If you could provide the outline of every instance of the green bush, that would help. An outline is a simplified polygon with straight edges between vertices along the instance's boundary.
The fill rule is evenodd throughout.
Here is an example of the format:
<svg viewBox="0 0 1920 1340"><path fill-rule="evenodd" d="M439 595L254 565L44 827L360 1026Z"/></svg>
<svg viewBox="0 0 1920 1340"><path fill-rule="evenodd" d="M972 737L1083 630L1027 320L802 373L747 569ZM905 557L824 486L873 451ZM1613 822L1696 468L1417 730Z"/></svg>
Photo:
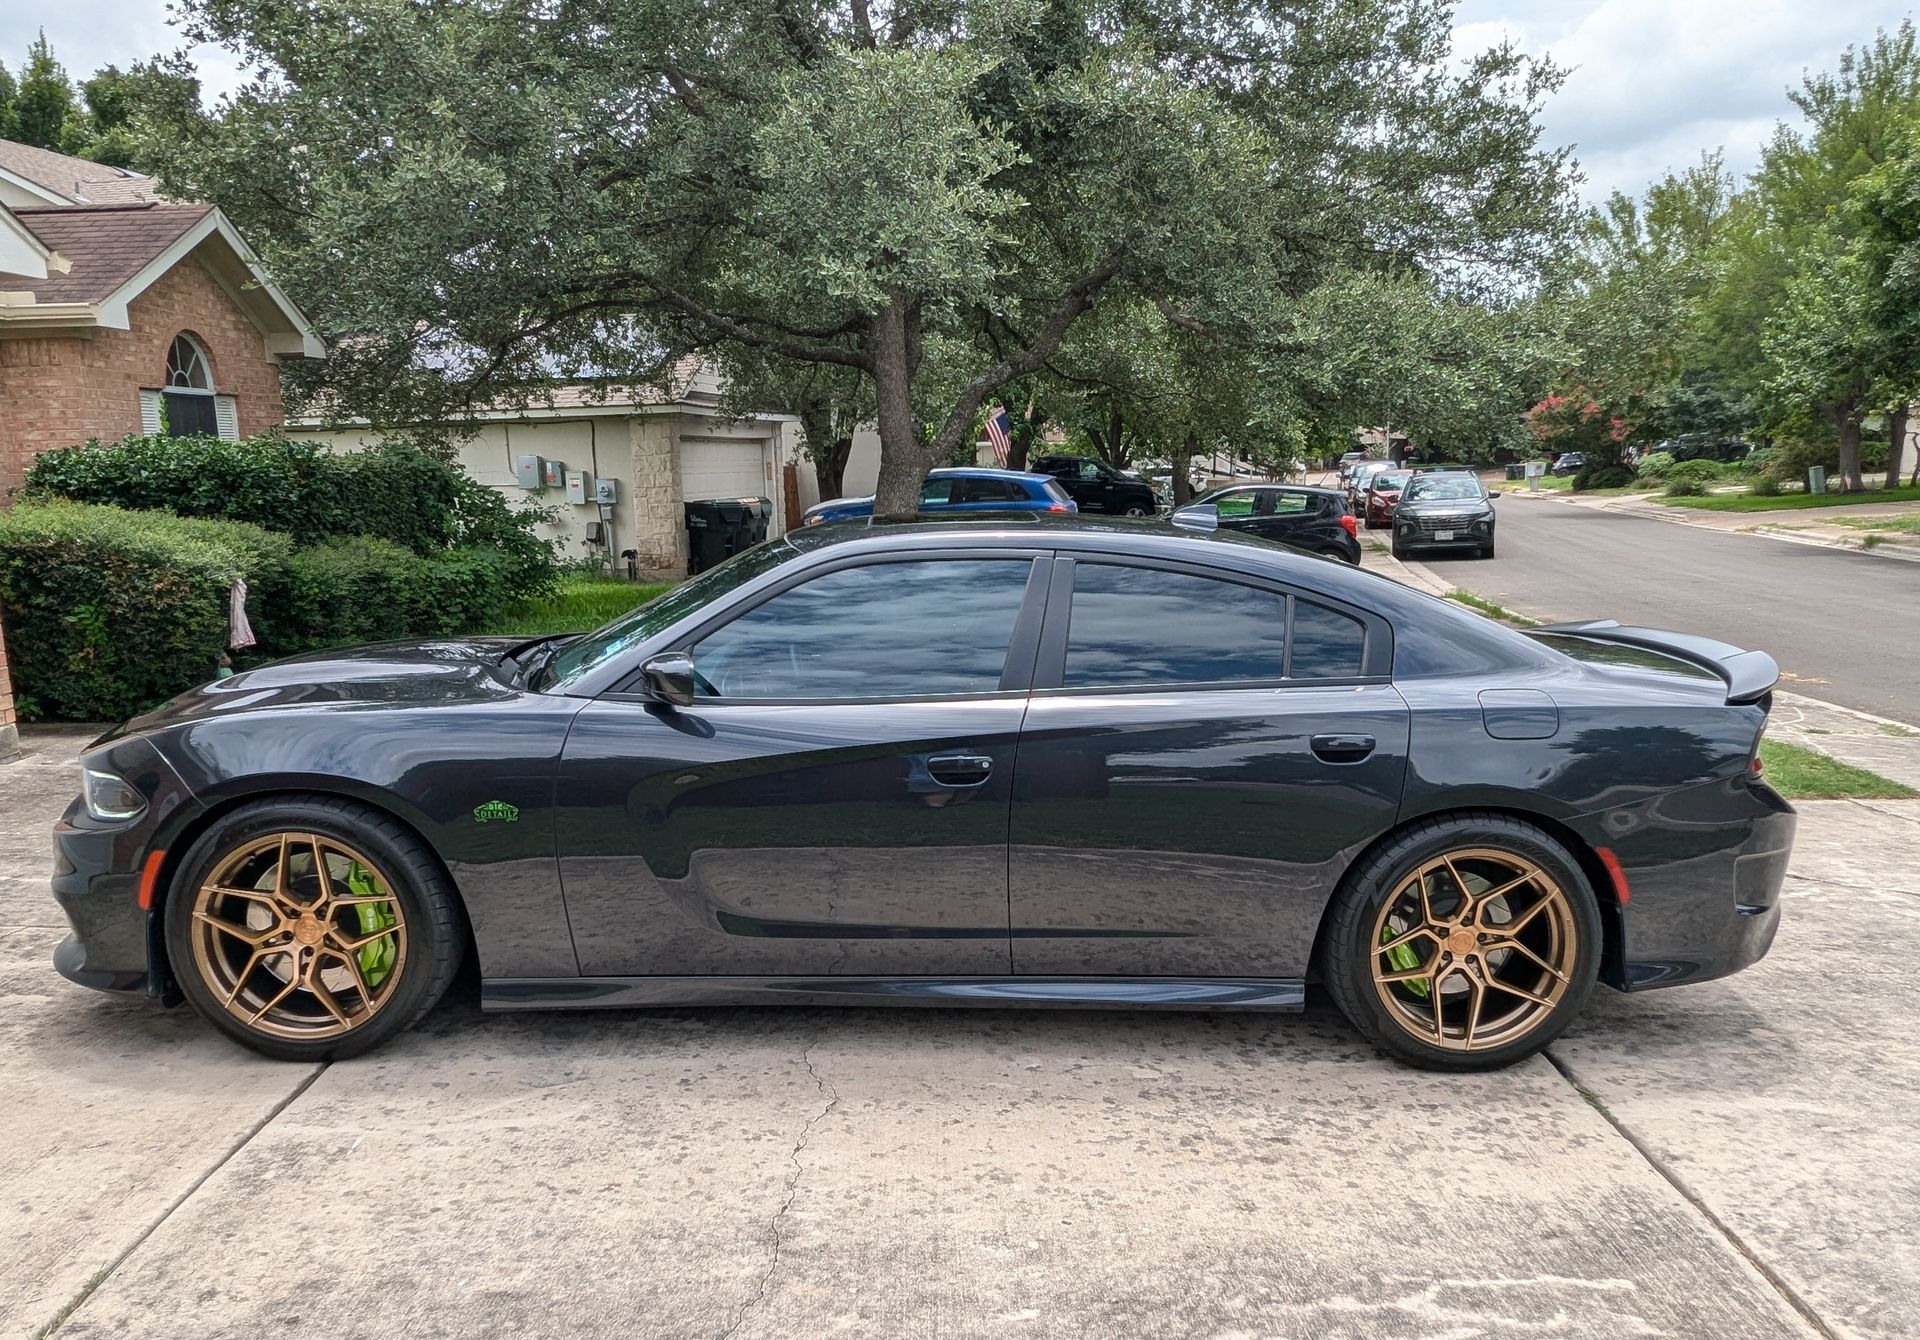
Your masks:
<svg viewBox="0 0 1920 1340"><path fill-rule="evenodd" d="M135 510L170 511L179 515L244 521L290 534L297 545L306 546L350 536L376 536L425 557L470 546L492 548L503 557L510 593L521 598L549 589L554 575L554 548L531 530L543 515L537 507L513 507L500 493L471 479L459 468L406 444L390 443L355 452L333 453L314 443L267 435L236 441L205 437L130 437L112 446L90 445L43 453L28 470L25 495L29 499L59 497Z"/></svg>
<svg viewBox="0 0 1920 1340"><path fill-rule="evenodd" d="M1707 484L1719 478L1722 473L1717 462L1697 458L1676 463L1667 473L1665 491L1668 496L1698 496L1707 493Z"/></svg>
<svg viewBox="0 0 1920 1340"><path fill-rule="evenodd" d="M0 514L0 604L20 707L24 716L89 720L120 720L212 677L226 641L229 590L234 578L268 574L285 563L291 547L286 537L242 523L181 518L168 514L55 502L38 505L24 503Z"/></svg>
<svg viewBox="0 0 1920 1340"><path fill-rule="evenodd" d="M1593 463L1581 467L1574 475L1571 488L1575 491L1632 486L1635 481L1633 472L1620 465Z"/></svg>
<svg viewBox="0 0 1920 1340"><path fill-rule="evenodd" d="M1770 476L1763 474L1759 474L1752 480L1748 490L1750 496L1765 497L1779 496L1783 491L1780 483Z"/></svg>
<svg viewBox="0 0 1920 1340"><path fill-rule="evenodd" d="M375 536L346 537L299 549L287 537L248 524L53 500L23 503L0 515L0 601L21 709L29 717L93 720L122 720L212 677L227 644L229 591L236 577L249 584L248 615L258 644L235 658L251 662L347 644L449 634L486 624L512 603L512 559L494 549L468 546L421 555Z"/></svg>
<svg viewBox="0 0 1920 1340"><path fill-rule="evenodd" d="M1635 473L1641 479L1652 481L1663 480L1675 463L1674 457L1669 453L1663 452L1652 452L1641 457L1637 463Z"/></svg>

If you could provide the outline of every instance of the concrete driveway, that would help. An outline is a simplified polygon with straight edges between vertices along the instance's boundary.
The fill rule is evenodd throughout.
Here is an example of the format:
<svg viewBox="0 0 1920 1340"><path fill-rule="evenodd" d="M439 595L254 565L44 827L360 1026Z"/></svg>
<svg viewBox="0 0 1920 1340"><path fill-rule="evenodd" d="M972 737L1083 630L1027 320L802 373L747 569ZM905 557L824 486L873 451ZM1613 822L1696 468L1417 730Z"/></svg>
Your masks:
<svg viewBox="0 0 1920 1340"><path fill-rule="evenodd" d="M47 893L47 828L73 790L78 733L28 732L29 755L0 769L0 1335L78 1337L798 1336L1636 1337L1911 1336L1920 1332L1920 1185L1910 1138L1920 1074L1920 1001L1908 985L1920 948L1920 803L1807 805L1780 943L1760 967L1726 982L1627 999L1606 992L1554 1054L1496 1075L1448 1078L1405 1071L1377 1057L1326 1007L1299 1016L742 1010L485 1017L458 1003L376 1056L320 1068L269 1064L222 1041L188 1014L102 998L58 980L47 960L62 928Z"/></svg>

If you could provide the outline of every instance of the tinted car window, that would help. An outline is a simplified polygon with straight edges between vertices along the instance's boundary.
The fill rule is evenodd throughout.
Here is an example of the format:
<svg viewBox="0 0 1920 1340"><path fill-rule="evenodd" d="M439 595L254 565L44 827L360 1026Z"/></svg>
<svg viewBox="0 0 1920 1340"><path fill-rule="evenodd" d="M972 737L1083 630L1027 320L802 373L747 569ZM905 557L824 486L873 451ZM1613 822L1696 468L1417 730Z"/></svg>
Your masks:
<svg viewBox="0 0 1920 1340"><path fill-rule="evenodd" d="M926 479L923 483L920 500L922 506L929 504L945 504L952 501L951 492L955 481L949 477Z"/></svg>
<svg viewBox="0 0 1920 1340"><path fill-rule="evenodd" d="M958 503L1024 500L1027 494L1015 481L992 478L963 478L956 481L954 501Z"/></svg>
<svg viewBox="0 0 1920 1340"><path fill-rule="evenodd" d="M1329 608L1303 600L1295 600L1294 605L1289 677L1298 679L1353 677L1361 674L1365 641L1365 627L1359 620Z"/></svg>
<svg viewBox="0 0 1920 1340"><path fill-rule="evenodd" d="M1483 495L1478 479L1469 475L1430 474L1413 477L1402 496L1402 502L1437 500L1459 500L1480 499Z"/></svg>
<svg viewBox="0 0 1920 1340"><path fill-rule="evenodd" d="M697 695L722 698L847 698L939 696L996 691L1031 565L1027 558L879 563L827 573L766 601L705 637L693 648Z"/></svg>
<svg viewBox="0 0 1920 1340"><path fill-rule="evenodd" d="M782 542L760 544L679 585L595 631L569 642L554 658L544 683L549 688L566 686L597 665L662 631L709 603L797 556L797 550Z"/></svg>
<svg viewBox="0 0 1920 1340"><path fill-rule="evenodd" d="M1282 678L1285 669L1286 597L1235 583L1173 572L1095 563L1076 564L1064 678L1067 687L1114 687Z"/></svg>

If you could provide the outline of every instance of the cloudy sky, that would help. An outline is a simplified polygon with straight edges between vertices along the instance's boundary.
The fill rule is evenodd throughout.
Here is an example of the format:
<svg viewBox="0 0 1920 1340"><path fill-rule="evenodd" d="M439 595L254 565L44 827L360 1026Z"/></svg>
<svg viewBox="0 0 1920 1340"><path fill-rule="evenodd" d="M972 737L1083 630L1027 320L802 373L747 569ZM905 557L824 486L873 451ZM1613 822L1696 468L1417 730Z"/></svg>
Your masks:
<svg viewBox="0 0 1920 1340"><path fill-rule="evenodd" d="M1807 70L1830 69L1844 47L1869 40L1877 27L1892 27L1911 11L1897 0L1460 0L1458 45L1484 47L1508 35L1526 51L1550 54L1573 73L1546 113L1546 131L1554 142L1575 144L1591 198L1618 187L1634 192L1666 168L1688 166L1705 149L1723 145L1736 172L1749 169L1776 121L1792 113L1783 93ZM42 23L58 55L76 79L105 63L126 64L177 45L177 36L166 24L166 0L64 0L52 5L0 0L0 59L15 70ZM239 76L229 56L204 48L195 54L206 86L213 95L233 86Z"/></svg>

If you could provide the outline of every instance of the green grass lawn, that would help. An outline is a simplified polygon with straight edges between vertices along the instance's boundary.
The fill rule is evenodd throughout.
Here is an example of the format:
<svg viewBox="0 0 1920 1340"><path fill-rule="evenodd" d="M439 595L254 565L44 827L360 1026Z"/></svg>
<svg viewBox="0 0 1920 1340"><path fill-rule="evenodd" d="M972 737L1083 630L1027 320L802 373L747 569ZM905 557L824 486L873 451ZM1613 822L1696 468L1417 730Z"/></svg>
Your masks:
<svg viewBox="0 0 1920 1340"><path fill-rule="evenodd" d="M1766 782L1788 799L1910 798L1920 794L1913 789L1863 769L1844 763L1812 750L1778 741L1763 740L1760 749Z"/></svg>
<svg viewBox="0 0 1920 1340"><path fill-rule="evenodd" d="M1859 493L1791 493L1770 497L1757 497L1746 494L1714 494L1697 497L1661 497L1656 500L1663 504L1707 510L1741 512L1762 512L1810 509L1889 502L1920 502L1920 487L1903 486L1893 490L1870 489Z"/></svg>
<svg viewBox="0 0 1920 1340"><path fill-rule="evenodd" d="M672 583L638 583L617 579L571 576L562 578L551 595L504 609L484 627L468 631L483 635L538 636L542 634L585 631L596 628L667 590Z"/></svg>
<svg viewBox="0 0 1920 1340"><path fill-rule="evenodd" d="M1920 535L1920 514L1913 515L1882 517L1856 517L1834 518L1838 524L1858 529L1874 531L1890 531Z"/></svg>

